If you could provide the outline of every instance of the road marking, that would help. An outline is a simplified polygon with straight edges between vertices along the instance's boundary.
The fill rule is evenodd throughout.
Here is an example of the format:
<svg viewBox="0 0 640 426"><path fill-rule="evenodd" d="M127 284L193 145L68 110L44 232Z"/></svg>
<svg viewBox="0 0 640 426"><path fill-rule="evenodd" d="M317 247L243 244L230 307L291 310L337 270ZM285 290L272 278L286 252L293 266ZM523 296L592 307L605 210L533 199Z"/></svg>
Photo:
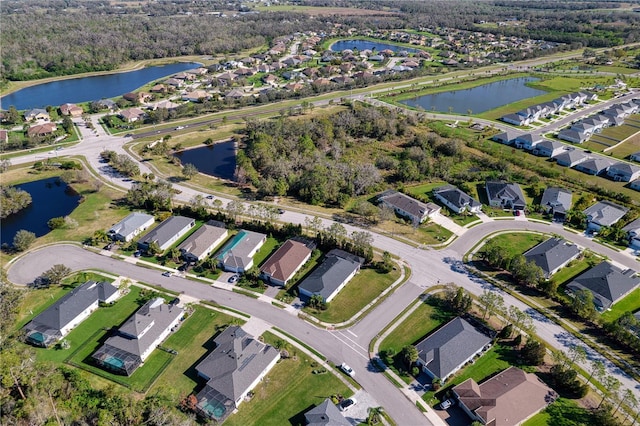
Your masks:
<svg viewBox="0 0 640 426"><path fill-rule="evenodd" d="M358 336L350 330L345 330L357 338Z"/></svg>
<svg viewBox="0 0 640 426"><path fill-rule="evenodd" d="M351 343L340 338L337 333L333 333L334 337L344 344L346 346L353 350L355 353L361 357L366 360L369 360L368 354L364 355L363 353L353 346L353 345L357 346L361 348L360 346L354 343Z"/></svg>
<svg viewBox="0 0 640 426"><path fill-rule="evenodd" d="M354 340L347 336L342 332L337 332L339 333L345 338L347 339L355 345L360 348L366 353L368 353L368 349L364 347L359 344Z"/></svg>

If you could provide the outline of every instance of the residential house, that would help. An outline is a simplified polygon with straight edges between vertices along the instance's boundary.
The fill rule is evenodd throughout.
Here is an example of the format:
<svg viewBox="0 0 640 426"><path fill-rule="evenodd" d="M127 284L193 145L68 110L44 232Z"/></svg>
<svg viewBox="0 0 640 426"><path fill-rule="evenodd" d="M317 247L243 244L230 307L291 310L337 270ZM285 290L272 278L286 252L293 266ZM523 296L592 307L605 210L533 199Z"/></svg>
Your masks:
<svg viewBox="0 0 640 426"><path fill-rule="evenodd" d="M168 91L167 85L165 84L155 84L150 90L151 93L166 94Z"/></svg>
<svg viewBox="0 0 640 426"><path fill-rule="evenodd" d="M118 114L124 121L129 123L138 121L143 120L146 115L144 111L138 108L135 107L123 110Z"/></svg>
<svg viewBox="0 0 640 426"><path fill-rule="evenodd" d="M587 133L572 128L570 129L563 129L558 132L558 139L567 141L573 143L577 144L581 144L587 141L591 135L591 133Z"/></svg>
<svg viewBox="0 0 640 426"><path fill-rule="evenodd" d="M61 114L67 116L75 117L79 117L83 114L84 110L80 107L75 104L71 103L65 103L59 107Z"/></svg>
<svg viewBox="0 0 640 426"><path fill-rule="evenodd" d="M633 161L640 162L640 151L635 153L634 153L630 155L630 160Z"/></svg>
<svg viewBox="0 0 640 426"><path fill-rule="evenodd" d="M238 326L229 326L214 339L215 347L208 356L196 366L197 376L207 380L206 385L196 396L196 409L203 417L215 420L217 424L222 423L244 400L250 391L256 387L280 359L280 352L276 349L259 341Z"/></svg>
<svg viewBox="0 0 640 426"><path fill-rule="evenodd" d="M526 200L519 185L515 183L511 183L500 181L487 181L485 186L490 206L506 209L523 210L526 208Z"/></svg>
<svg viewBox="0 0 640 426"><path fill-rule="evenodd" d="M210 98L211 96L210 94L203 90L196 90L182 94L182 100L193 102L202 102L202 101Z"/></svg>
<svg viewBox="0 0 640 426"><path fill-rule="evenodd" d="M528 151L533 150L535 146L543 141L542 137L539 135L535 135L531 133L518 136L514 139L515 146L520 149L524 149Z"/></svg>
<svg viewBox="0 0 640 426"><path fill-rule="evenodd" d="M49 122L38 124L32 126L27 130L27 134L29 137L46 136L50 135L57 131L57 127L55 123Z"/></svg>
<svg viewBox="0 0 640 426"><path fill-rule="evenodd" d="M253 266L253 258L255 254L266 241L266 235L250 231L242 230L227 243L216 257L220 265L225 271L229 271L241 273L245 272Z"/></svg>
<svg viewBox="0 0 640 426"><path fill-rule="evenodd" d="M154 110L160 109L173 110L177 109L180 105L181 104L179 104L167 99L165 99L151 105L149 107Z"/></svg>
<svg viewBox="0 0 640 426"><path fill-rule="evenodd" d="M30 321L24 327L27 342L37 346L48 347L65 336L87 318L99 307L99 303L113 303L120 295L119 289L107 282L86 281L87 282L71 290Z"/></svg>
<svg viewBox="0 0 640 426"><path fill-rule="evenodd" d="M586 215L587 223L587 229L597 231L599 231L602 226L611 226L617 222L627 213L629 209L608 201L600 201L595 204L582 211Z"/></svg>
<svg viewBox="0 0 640 426"><path fill-rule="evenodd" d="M174 243L192 229L195 225L195 220L191 218L180 216L171 216L155 228L145 234L138 242L138 247L143 250L148 250L151 243L155 242L161 251L165 251L167 249Z"/></svg>
<svg viewBox="0 0 640 426"><path fill-rule="evenodd" d="M342 414L330 398L326 398L321 404L304 413L305 420L307 426L350 426L351 424Z"/></svg>
<svg viewBox="0 0 640 426"><path fill-rule="evenodd" d="M493 426L516 426L520 425L549 405L556 397L555 392L545 384L533 373L527 373L520 369L512 366L480 384L469 378L453 388L453 393L463 411L474 421Z"/></svg>
<svg viewBox="0 0 640 426"><path fill-rule="evenodd" d="M640 249L640 217L623 227L622 230L625 231L629 242L629 247L636 250Z"/></svg>
<svg viewBox="0 0 640 426"><path fill-rule="evenodd" d="M307 300L316 295L320 295L325 302L330 302L349 281L356 275L364 261L364 259L341 250L334 249L330 251L320 265L311 272L299 285L299 289L300 299Z"/></svg>
<svg viewBox="0 0 640 426"><path fill-rule="evenodd" d="M588 160L590 157L583 151L579 149L572 149L564 151L552 158L557 162L558 165L566 167L573 167L583 162Z"/></svg>
<svg viewBox="0 0 640 426"><path fill-rule="evenodd" d="M289 239L272 255L266 261L260 268L261 278L272 284L283 286L294 276L311 257L312 248L300 241Z"/></svg>
<svg viewBox="0 0 640 426"><path fill-rule="evenodd" d="M111 227L106 233L114 240L129 242L139 234L154 224L155 220L154 216L139 212L133 212L122 220Z"/></svg>
<svg viewBox="0 0 640 426"><path fill-rule="evenodd" d="M543 193L540 205L545 212L552 215L555 220L560 220L564 221L566 214L570 209L572 205L572 195L571 191L562 188L552 187L548 187Z"/></svg>
<svg viewBox="0 0 640 426"><path fill-rule="evenodd" d="M122 97L126 100L130 102L139 103L143 103L145 102L153 96L148 93L142 92L128 92L130 93L125 93Z"/></svg>
<svg viewBox="0 0 640 426"><path fill-rule="evenodd" d="M50 120L50 116L48 112L44 109L35 108L25 113L25 120L28 121L35 121L37 120L46 121Z"/></svg>
<svg viewBox="0 0 640 426"><path fill-rule="evenodd" d="M185 81L174 78L169 78L163 82L169 86L171 86L175 88L179 88L183 86Z"/></svg>
<svg viewBox="0 0 640 426"><path fill-rule="evenodd" d="M607 175L617 181L629 182L634 180L640 178L640 167L634 165L629 163L623 162L618 162L611 165L607 170Z"/></svg>
<svg viewBox="0 0 640 426"><path fill-rule="evenodd" d="M524 116L517 114L513 113L511 114L507 114L501 117L500 120L504 121L504 122L518 126L525 126L530 124L531 120L528 118Z"/></svg>
<svg viewBox="0 0 640 426"><path fill-rule="evenodd" d="M571 244L560 238L550 238L545 241L537 245L523 254L527 262L533 262L542 269L545 278L547 279L580 255L581 251L575 244Z"/></svg>
<svg viewBox="0 0 640 426"><path fill-rule="evenodd" d="M434 189L433 193L436 198L454 212L459 214L465 211L468 211L472 213L480 213L482 204L453 185L446 185Z"/></svg>
<svg viewBox="0 0 640 426"><path fill-rule="evenodd" d="M591 157L573 167L577 170L591 175L599 175L607 171L607 170L611 165L611 161L599 156Z"/></svg>
<svg viewBox="0 0 640 426"><path fill-rule="evenodd" d="M535 146L532 152L535 155L546 157L553 157L558 155L565 151L566 149L565 145L559 142L555 141L548 140L544 140Z"/></svg>
<svg viewBox="0 0 640 426"><path fill-rule="evenodd" d="M635 191L640 191L640 179L638 179L634 181L628 186L632 189L637 190Z"/></svg>
<svg viewBox="0 0 640 426"><path fill-rule="evenodd" d="M418 354L417 363L425 373L434 378L440 378L443 382L465 365L490 347L492 339L487 335L461 317L456 317L418 343L416 347Z"/></svg>
<svg viewBox="0 0 640 426"><path fill-rule="evenodd" d="M631 269L623 270L606 261L604 261L582 273L567 285L567 289L574 292L580 290L588 290L594 295L594 303L598 310L605 310L610 308L614 304L637 288L640 283L640 278L633 276L637 273Z"/></svg>
<svg viewBox="0 0 640 426"><path fill-rule="evenodd" d="M231 72L226 72L221 74L216 77L217 80L219 85L224 86L230 86L238 79L238 75Z"/></svg>
<svg viewBox="0 0 640 426"><path fill-rule="evenodd" d="M100 109L107 109L111 111L114 111L118 109L118 105L113 100L109 99L101 99L103 100L96 101L94 102L96 106Z"/></svg>
<svg viewBox="0 0 640 426"><path fill-rule="evenodd" d="M491 139L494 141L507 145L512 145L518 137L520 135L516 132L511 130L508 130L508 131L494 135Z"/></svg>
<svg viewBox="0 0 640 426"><path fill-rule="evenodd" d="M433 203L424 203L397 191L386 191L378 197L378 202L384 206L392 208L398 215L409 218L414 223L418 224L423 222L429 217L437 213L441 208Z"/></svg>
<svg viewBox="0 0 640 426"><path fill-rule="evenodd" d="M227 229L221 227L215 226L208 222L202 226L181 243L178 247L183 257L186 261L195 262L202 260L209 256L213 251L217 247L227 238L228 233Z"/></svg>
<svg viewBox="0 0 640 426"><path fill-rule="evenodd" d="M238 100L244 97L245 97L245 93L242 90L238 89L233 89L226 93L224 97L226 99Z"/></svg>
<svg viewBox="0 0 640 426"><path fill-rule="evenodd" d="M166 304L163 298L158 297L150 300L141 307L130 317L124 323L92 356L93 361L102 368L117 374L130 376L149 356L158 345L179 325L184 313L183 309L174 304Z"/></svg>

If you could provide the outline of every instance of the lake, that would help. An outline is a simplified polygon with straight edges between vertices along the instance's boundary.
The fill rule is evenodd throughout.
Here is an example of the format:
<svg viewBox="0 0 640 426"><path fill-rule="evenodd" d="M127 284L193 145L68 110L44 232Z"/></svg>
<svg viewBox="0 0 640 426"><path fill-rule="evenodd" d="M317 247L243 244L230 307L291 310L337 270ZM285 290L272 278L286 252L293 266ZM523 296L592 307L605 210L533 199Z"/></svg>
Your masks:
<svg viewBox="0 0 640 426"><path fill-rule="evenodd" d="M53 217L67 216L76 208L81 197L66 184L56 177L45 179L17 185L15 186L26 191L32 196L32 203L26 208L1 220L0 244L11 244L16 233L21 228L35 233L37 237L47 234L50 230L46 223Z"/></svg>
<svg viewBox="0 0 640 426"><path fill-rule="evenodd" d="M25 110L35 108L44 108L49 105L58 106L67 103L77 103L116 97L135 90L152 81L186 70L197 68L202 64L190 62L167 64L167 65L147 67L142 69L133 71L54 81L24 88L0 98L0 105L3 109L7 109L12 105L19 110Z"/></svg>
<svg viewBox="0 0 640 426"><path fill-rule="evenodd" d="M395 52L404 51L411 53L416 53L418 49L372 41L364 40L341 40L332 44L329 49L335 52L340 52L346 49L356 50L360 51L365 50L370 50L379 52L383 50L389 49Z"/></svg>
<svg viewBox="0 0 640 426"><path fill-rule="evenodd" d="M236 157L235 142L229 141L206 146L180 151L175 154L181 161L183 165L190 163L194 165L201 173L227 180L234 180L236 165Z"/></svg>
<svg viewBox="0 0 640 426"><path fill-rule="evenodd" d="M426 95L406 100L398 101L403 104L415 108L419 107L427 111L436 111L448 113L451 107L453 113L467 114L471 110L472 114L477 114L521 100L541 95L548 92L526 86L528 82L539 81L537 78L526 77L503 80L467 89L444 92Z"/></svg>

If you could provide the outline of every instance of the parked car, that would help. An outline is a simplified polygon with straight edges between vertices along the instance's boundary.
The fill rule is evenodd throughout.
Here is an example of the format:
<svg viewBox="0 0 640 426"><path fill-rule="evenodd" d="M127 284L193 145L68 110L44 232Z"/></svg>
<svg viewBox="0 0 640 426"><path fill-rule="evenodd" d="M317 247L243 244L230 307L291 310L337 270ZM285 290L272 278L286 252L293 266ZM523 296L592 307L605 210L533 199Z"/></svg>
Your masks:
<svg viewBox="0 0 640 426"><path fill-rule="evenodd" d="M351 377L353 377L355 374L354 370L348 365L347 364L343 362L340 366L340 369L345 373Z"/></svg>
<svg viewBox="0 0 640 426"><path fill-rule="evenodd" d="M207 199L212 200L210 199L214 199L214 196L212 195L207 195L206 198Z"/></svg>
<svg viewBox="0 0 640 426"><path fill-rule="evenodd" d="M141 257L142 253L140 250L136 250L138 251L135 251L133 255L138 258Z"/></svg>
<svg viewBox="0 0 640 426"><path fill-rule="evenodd" d="M172 276L171 272L167 271L163 272L162 275L166 277L170 277Z"/></svg>
<svg viewBox="0 0 640 426"><path fill-rule="evenodd" d="M278 213L280 214L284 214L285 212L286 211L282 209L278 209Z"/></svg>
<svg viewBox="0 0 640 426"><path fill-rule="evenodd" d="M339 410L342 411L346 411L352 407L357 404L357 402L355 398L348 398L339 403Z"/></svg>
<svg viewBox="0 0 640 426"><path fill-rule="evenodd" d="M454 401L452 399L448 399L441 402L440 407L441 409L445 410L449 408L454 405Z"/></svg>
<svg viewBox="0 0 640 426"><path fill-rule="evenodd" d="M238 281L239 277L239 275L235 274L231 276L228 280L229 283L234 283Z"/></svg>
<svg viewBox="0 0 640 426"><path fill-rule="evenodd" d="M184 126L179 126L174 129L176 130L180 130L184 129Z"/></svg>

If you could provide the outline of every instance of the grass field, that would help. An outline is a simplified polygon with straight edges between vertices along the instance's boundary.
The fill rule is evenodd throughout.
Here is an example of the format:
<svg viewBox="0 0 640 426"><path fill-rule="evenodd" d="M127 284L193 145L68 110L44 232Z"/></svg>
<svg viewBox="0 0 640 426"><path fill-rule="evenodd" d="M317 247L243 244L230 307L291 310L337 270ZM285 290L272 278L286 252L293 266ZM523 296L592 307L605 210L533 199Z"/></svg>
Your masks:
<svg viewBox="0 0 640 426"><path fill-rule="evenodd" d="M310 308L303 308L306 312L323 321L330 323L336 323L348 320L378 296L400 276L400 270L394 270L387 274L382 274L373 269L367 268L363 268L340 292L328 305L328 308L324 311L316 311Z"/></svg>
<svg viewBox="0 0 640 426"><path fill-rule="evenodd" d="M528 420L523 423L523 426L552 426L556 425L571 426L587 425L591 423L591 417L589 413L586 409L579 407L575 401L564 398L559 398L545 409Z"/></svg>
<svg viewBox="0 0 640 426"><path fill-rule="evenodd" d="M311 408L323 402L325 398L338 394L345 396L350 396L350 391L339 379L330 372L319 374L312 374L312 370L320 368L312 359L302 353L298 352L295 359L291 358L282 360L270 371L266 377L254 390L254 395L251 401L241 403L237 413L232 415L226 420L225 424L242 426L250 424L265 426L277 426L290 424L294 425L305 424L303 414ZM264 336L266 342L273 343L278 338L267 332ZM295 349L288 349L291 354L295 353Z"/></svg>
<svg viewBox="0 0 640 426"><path fill-rule="evenodd" d="M253 263L255 266L259 266L274 252L276 248L280 243L278 240L273 237L269 236L266 241L263 245L254 256Z"/></svg>
<svg viewBox="0 0 640 426"><path fill-rule="evenodd" d="M548 238L539 234L522 232L510 232L512 233L501 234L494 237L489 240L489 243L497 244L497 245L506 249L511 256L521 254Z"/></svg>
<svg viewBox="0 0 640 426"><path fill-rule="evenodd" d="M634 135L617 147L607 152L616 158L629 160L630 155L640 151L640 135Z"/></svg>
<svg viewBox="0 0 640 426"><path fill-rule="evenodd" d="M635 290L614 305L611 309L606 311L601 314L601 317L604 321L609 322L616 320L626 312L634 312L640 309L640 288L636 288Z"/></svg>

